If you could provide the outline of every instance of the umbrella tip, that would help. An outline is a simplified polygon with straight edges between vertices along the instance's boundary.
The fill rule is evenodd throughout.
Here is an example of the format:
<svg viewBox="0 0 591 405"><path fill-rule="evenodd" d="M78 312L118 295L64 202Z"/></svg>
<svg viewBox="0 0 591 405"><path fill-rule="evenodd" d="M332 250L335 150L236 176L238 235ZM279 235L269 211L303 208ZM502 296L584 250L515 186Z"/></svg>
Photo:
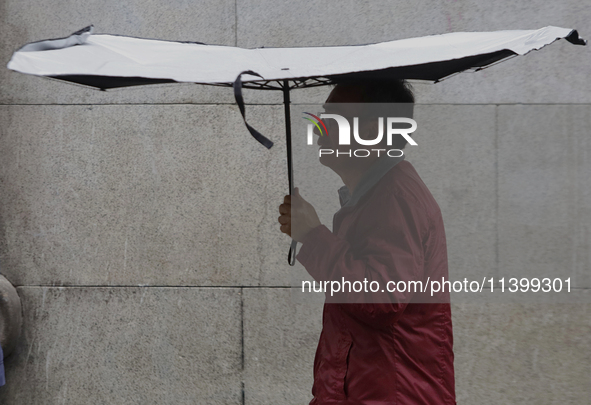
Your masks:
<svg viewBox="0 0 591 405"><path fill-rule="evenodd" d="M573 44L577 45L581 45L585 46L587 44L587 40L584 39L579 37L578 31L574 28L565 38L567 41Z"/></svg>
<svg viewBox="0 0 591 405"><path fill-rule="evenodd" d="M94 32L94 24L93 26L92 24L88 26L79 30L79 31L74 32L72 35L80 35L86 33L93 34Z"/></svg>

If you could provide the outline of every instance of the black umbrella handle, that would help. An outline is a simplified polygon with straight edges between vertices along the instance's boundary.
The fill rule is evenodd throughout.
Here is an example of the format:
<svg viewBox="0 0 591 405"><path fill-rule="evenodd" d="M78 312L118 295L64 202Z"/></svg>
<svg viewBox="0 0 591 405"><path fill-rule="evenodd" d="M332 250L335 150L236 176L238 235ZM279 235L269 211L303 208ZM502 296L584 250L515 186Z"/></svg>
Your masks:
<svg viewBox="0 0 591 405"><path fill-rule="evenodd" d="M290 248L288 254L288 264L289 262L290 266L294 266L295 265L296 249L298 241L292 240Z"/></svg>

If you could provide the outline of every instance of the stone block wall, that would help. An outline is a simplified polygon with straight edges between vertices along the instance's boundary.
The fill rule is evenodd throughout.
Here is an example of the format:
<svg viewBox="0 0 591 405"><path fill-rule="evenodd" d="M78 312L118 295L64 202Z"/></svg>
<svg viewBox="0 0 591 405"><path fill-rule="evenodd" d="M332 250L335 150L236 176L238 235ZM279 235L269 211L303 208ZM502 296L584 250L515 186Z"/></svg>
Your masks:
<svg viewBox="0 0 591 405"><path fill-rule="evenodd" d="M292 270L284 260L290 240L278 231L277 208L287 190L282 98L279 93L245 90L249 122L276 143L267 151L248 135L230 89L195 85L163 85L103 92L12 72L4 68L13 52L26 42L63 36L94 23L96 32L246 47L324 46L368 43L450 32L540 28L549 25L577 28L583 38L591 38L591 10L581 2L437 1L292 1L260 0L183 1L56 1L6 0L0 3L0 184L0 271L16 286L23 305L23 333L15 352L5 359L8 384L0 389L0 405L64 404L307 404L311 398L312 364L321 325L321 303L294 301L290 289ZM407 153L442 208L449 246L450 272L454 277L551 276L572 279L577 288L577 304L460 302L453 305L457 404L584 404L591 395L591 309L589 296L591 263L591 113L590 48L561 42L474 74L460 74L435 85L416 83L417 147ZM292 91L293 104L322 103L330 91L329 87Z"/></svg>

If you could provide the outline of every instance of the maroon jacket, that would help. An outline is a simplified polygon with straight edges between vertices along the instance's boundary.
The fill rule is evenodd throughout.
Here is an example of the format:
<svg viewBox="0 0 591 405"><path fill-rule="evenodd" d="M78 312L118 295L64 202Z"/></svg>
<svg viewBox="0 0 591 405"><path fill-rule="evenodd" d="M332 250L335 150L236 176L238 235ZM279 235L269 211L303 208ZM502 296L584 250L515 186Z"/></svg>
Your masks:
<svg viewBox="0 0 591 405"><path fill-rule="evenodd" d="M324 303L323 326L314 362L313 399L309 405L342 404L382 405L387 404L455 404L452 327L448 293L436 294L428 304L430 295L407 292L393 292L394 298L387 302L375 303L342 303L360 301L346 300L346 294L340 297L340 303ZM333 218L333 233L322 224L307 234L297 258L316 281L330 280L378 281L382 289L389 281L418 280L422 281L448 279L447 255L444 228L439 207L411 164L403 160L381 176L378 182L352 206L344 206Z"/></svg>

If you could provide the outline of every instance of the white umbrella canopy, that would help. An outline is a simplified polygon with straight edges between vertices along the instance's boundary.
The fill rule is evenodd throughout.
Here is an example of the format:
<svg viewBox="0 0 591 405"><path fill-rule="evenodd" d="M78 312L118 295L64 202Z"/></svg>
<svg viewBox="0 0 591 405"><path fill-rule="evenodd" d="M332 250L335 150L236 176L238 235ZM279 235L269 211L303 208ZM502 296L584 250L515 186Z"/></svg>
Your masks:
<svg viewBox="0 0 591 405"><path fill-rule="evenodd" d="M246 123L241 87L271 90L282 90L284 97L286 125L288 178L290 194L293 189L290 108L289 90L293 88L305 88L332 84L333 80L340 77L413 79L437 82L463 71L477 71L512 57L526 54L562 39L577 45L587 45L574 29L549 26L536 30L509 30L490 32L458 32L363 45L318 47L264 48L248 49L191 42L176 42L95 33L92 25L65 38L45 40L24 45L14 53L7 67L17 72L53 78L84 85L103 90L131 86L163 83L186 82L222 86L233 86L235 98L247 127L252 136L267 148L272 148L273 142ZM295 240L288 257L289 264L295 263Z"/></svg>
<svg viewBox="0 0 591 405"><path fill-rule="evenodd" d="M264 87L265 82L290 80L296 82L308 81L311 86L314 80L344 74L367 72L379 72L390 77L438 81L452 74L469 69L480 69L507 58L539 49L561 38L575 44L583 45L587 42L580 38L576 30L550 26L536 30L513 30L490 32L459 32L364 45L344 46L246 49L228 46L207 45L193 42L175 42L93 33L93 27L89 26L63 39L41 41L28 44L16 51L8 64L8 68L22 73L60 78L104 89L154 82L186 82L217 85L232 85L240 73L248 70L257 72L261 78L249 78L242 81ZM89 76L99 76L101 80L94 80Z"/></svg>
<svg viewBox="0 0 591 405"><path fill-rule="evenodd" d="M535 30L512 30L489 32L459 32L364 45L323 47L261 48L249 49L227 46L208 45L195 42L176 42L94 33L94 26L89 26L65 38L45 40L25 45L15 52L8 64L8 68L21 73L54 78L89 86L103 90L128 86L163 83L186 82L211 85L234 86L237 102L244 117L244 106L240 87L286 91L287 102L289 89L331 84L331 78L345 75L425 80L436 82L462 71L479 70L506 59L537 50L563 37L572 44L585 45L586 41L573 29L550 26ZM252 135L268 149L273 145L271 141L246 124ZM249 73L249 77L242 79L240 75Z"/></svg>

